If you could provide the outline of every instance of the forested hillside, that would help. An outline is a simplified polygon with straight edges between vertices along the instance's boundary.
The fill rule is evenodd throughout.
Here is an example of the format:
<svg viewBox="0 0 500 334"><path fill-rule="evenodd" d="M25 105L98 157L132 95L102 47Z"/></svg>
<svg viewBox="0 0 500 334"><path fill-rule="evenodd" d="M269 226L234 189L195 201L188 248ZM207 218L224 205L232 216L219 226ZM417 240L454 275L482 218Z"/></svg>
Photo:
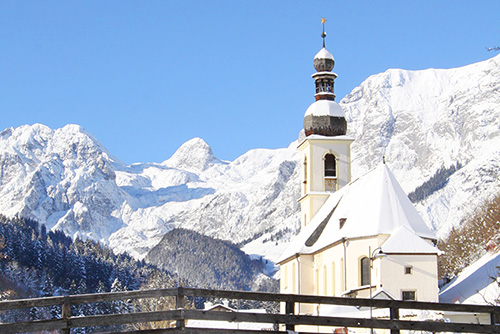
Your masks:
<svg viewBox="0 0 500 334"><path fill-rule="evenodd" d="M78 239L73 240L59 231L47 232L44 225L39 225L36 221L28 219L9 219L0 215L0 299L7 299L101 292L132 290L143 288L173 287L177 285L175 278L143 261L139 262L125 254L115 255L112 250L96 242L89 240L83 241ZM38 309L35 308L21 312L0 313L0 320L5 322L33 319L55 318L60 316L60 307ZM131 307L140 309L145 305L137 304L131 305L115 303L100 303L91 306L85 305L73 307L72 313L76 315L91 314L103 314L122 311ZM92 332L91 328L85 332Z"/></svg>
<svg viewBox="0 0 500 334"><path fill-rule="evenodd" d="M236 246L229 242L208 237L193 231L182 229L175 229L165 235L158 245L151 250L146 257L146 261L186 279L195 286L202 287L248 290L278 291L278 282L262 274L265 266L264 259L253 260Z"/></svg>

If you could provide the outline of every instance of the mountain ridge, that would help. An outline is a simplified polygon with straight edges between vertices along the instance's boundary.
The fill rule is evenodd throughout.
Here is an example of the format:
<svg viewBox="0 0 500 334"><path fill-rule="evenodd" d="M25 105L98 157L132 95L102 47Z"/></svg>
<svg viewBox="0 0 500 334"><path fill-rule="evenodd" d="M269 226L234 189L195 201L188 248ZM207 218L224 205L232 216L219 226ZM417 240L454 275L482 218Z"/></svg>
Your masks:
<svg viewBox="0 0 500 334"><path fill-rule="evenodd" d="M242 243L242 249L249 254L257 254L273 260L278 257L288 241L299 230L300 156L293 141L288 148L250 150L233 161L220 161L213 153L209 145L200 138L194 138L184 144L168 159L160 163L138 163L126 165L109 153L99 141L77 124L54 130L40 124L7 129L0 133L0 212L9 216L21 215L45 223L48 227L62 230L73 237L90 238L110 245L117 252L128 252L140 259L161 240L164 234L175 228L185 228L216 238ZM411 71L392 69L368 78L341 101L348 123L348 135L355 138L352 148L353 180L385 159L405 191L409 193L427 181L440 169L459 163L462 167L450 175L447 184L416 204L417 209L431 227L443 235L480 201L494 193L500 184L498 173L500 166L500 113L500 66L500 55L486 61L456 69Z"/></svg>

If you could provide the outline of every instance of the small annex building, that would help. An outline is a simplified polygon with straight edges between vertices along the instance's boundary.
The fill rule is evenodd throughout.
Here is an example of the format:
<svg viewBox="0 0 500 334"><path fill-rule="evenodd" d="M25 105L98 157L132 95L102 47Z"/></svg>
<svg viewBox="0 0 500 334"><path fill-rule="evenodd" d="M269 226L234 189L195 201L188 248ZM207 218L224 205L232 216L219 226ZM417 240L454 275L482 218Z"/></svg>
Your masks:
<svg viewBox="0 0 500 334"><path fill-rule="evenodd" d="M316 88L315 101L307 110L304 117L304 129L300 134L298 147L302 154L301 205L301 230L278 261L280 265L280 293L286 293L331 296L372 297L438 302L437 258L440 251L435 246L436 238L416 210L384 161L377 167L355 180L351 181L351 155L350 146L354 139L346 135L347 124L343 110L335 101L334 81L337 76L332 70L334 66L334 57L325 47L326 34L323 29L323 47L314 58L314 66L318 72L312 75ZM314 305L299 305L298 314L312 314L316 313Z"/></svg>

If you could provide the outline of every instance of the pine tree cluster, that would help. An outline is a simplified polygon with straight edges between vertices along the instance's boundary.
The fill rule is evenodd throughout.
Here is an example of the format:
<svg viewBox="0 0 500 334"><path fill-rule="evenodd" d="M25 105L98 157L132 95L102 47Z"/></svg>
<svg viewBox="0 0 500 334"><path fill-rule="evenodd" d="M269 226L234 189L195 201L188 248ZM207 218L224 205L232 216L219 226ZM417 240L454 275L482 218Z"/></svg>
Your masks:
<svg viewBox="0 0 500 334"><path fill-rule="evenodd" d="M448 183L449 177L463 166L458 162L456 164L451 166L447 168L443 166L428 180L418 187L412 192L408 196L411 202L414 203L421 201L433 194L435 192L441 189Z"/></svg>
<svg viewBox="0 0 500 334"><path fill-rule="evenodd" d="M0 290L2 299L54 296L59 295L122 291L156 287L174 287L178 284L172 276L143 261L137 261L126 254L115 255L112 250L94 241L77 239L73 240L60 231L47 231L44 225L40 225L34 220L19 218L10 219L0 215ZM72 307L72 315L94 315L127 312L131 310L141 310L141 301L131 304L121 301L104 303L84 304ZM10 322L54 318L60 317L60 306L48 308L34 308L24 311L15 311L0 313L0 322ZM80 333L91 333L93 328L76 331ZM108 330L120 330L117 328L108 328Z"/></svg>
<svg viewBox="0 0 500 334"><path fill-rule="evenodd" d="M264 271L265 262L261 259L253 260L235 245L229 242L209 237L190 230L180 229L175 229L165 235L158 245L151 250L146 257L147 261L169 272L175 273L197 287L224 289L271 291L277 290L277 282L260 274ZM259 275L262 280L256 280Z"/></svg>

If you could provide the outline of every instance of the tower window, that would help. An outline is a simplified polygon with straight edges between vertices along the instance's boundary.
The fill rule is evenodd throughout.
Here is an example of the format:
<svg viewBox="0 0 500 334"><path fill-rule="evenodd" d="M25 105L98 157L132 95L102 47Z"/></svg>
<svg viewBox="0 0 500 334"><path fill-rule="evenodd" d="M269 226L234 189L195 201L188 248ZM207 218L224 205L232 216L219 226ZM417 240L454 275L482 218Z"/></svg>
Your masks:
<svg viewBox="0 0 500 334"><path fill-rule="evenodd" d="M367 257L362 257L360 261L360 270L361 286L368 285L370 285L370 259Z"/></svg>
<svg viewBox="0 0 500 334"><path fill-rule="evenodd" d="M406 275L410 275L413 274L413 267L411 266L405 266L405 273Z"/></svg>
<svg viewBox="0 0 500 334"><path fill-rule="evenodd" d="M303 167L303 194L307 193L307 157L304 158Z"/></svg>
<svg viewBox="0 0 500 334"><path fill-rule="evenodd" d="M324 161L325 163L325 177L336 177L336 159L334 155L332 154L327 154L325 157Z"/></svg>

